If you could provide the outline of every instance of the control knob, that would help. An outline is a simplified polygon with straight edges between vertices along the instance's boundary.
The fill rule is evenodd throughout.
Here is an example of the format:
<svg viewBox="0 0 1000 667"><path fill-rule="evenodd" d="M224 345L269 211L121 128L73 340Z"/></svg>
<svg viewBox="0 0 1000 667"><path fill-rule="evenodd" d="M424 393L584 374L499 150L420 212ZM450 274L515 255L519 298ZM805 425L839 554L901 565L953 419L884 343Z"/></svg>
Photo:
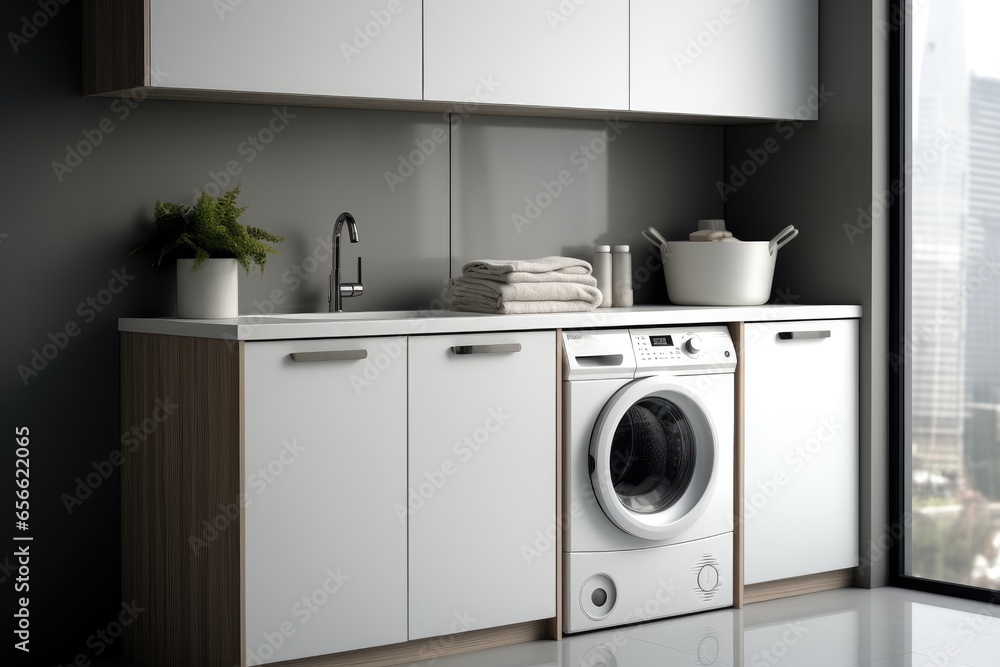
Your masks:
<svg viewBox="0 0 1000 667"><path fill-rule="evenodd" d="M700 337L696 335L692 335L685 343L685 348L688 353L694 355L702 351L703 345Z"/></svg>

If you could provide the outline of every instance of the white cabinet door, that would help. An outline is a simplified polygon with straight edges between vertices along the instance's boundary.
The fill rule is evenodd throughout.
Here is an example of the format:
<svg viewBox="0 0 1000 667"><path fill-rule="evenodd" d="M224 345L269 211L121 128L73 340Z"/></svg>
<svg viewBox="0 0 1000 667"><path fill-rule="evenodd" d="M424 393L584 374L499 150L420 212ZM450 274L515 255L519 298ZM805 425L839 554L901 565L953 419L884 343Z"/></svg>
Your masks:
<svg viewBox="0 0 1000 667"><path fill-rule="evenodd" d="M555 536L556 408L555 396L556 340L554 332L527 332L523 333L411 337L409 356L409 482L407 511L409 515L409 639L415 639L553 617L556 599L556 543L545 536Z"/></svg>
<svg viewBox="0 0 1000 667"><path fill-rule="evenodd" d="M153 84L171 88L403 99L421 99L422 14L420 0L361 0L349 2L326 0L223 0L152 0L150 10L150 66L162 76Z"/></svg>
<svg viewBox="0 0 1000 667"><path fill-rule="evenodd" d="M424 98L428 100L595 109L628 110L628 2L624 0L589 0L585 2L539 2L535 0L424 0Z"/></svg>
<svg viewBox="0 0 1000 667"><path fill-rule="evenodd" d="M245 344L245 580L246 650L251 665L406 641L406 521L394 509L406 501L406 338L368 339L253 342Z"/></svg>
<svg viewBox="0 0 1000 667"><path fill-rule="evenodd" d="M746 323L743 359L745 378L745 446L744 537L745 583L750 584L853 567L859 564L859 341L858 320Z"/></svg>
<svg viewBox="0 0 1000 667"><path fill-rule="evenodd" d="M755 118L788 118L813 119L817 117L815 92L818 76L818 0L631 0L631 68L630 72L631 110L641 111Z"/></svg>

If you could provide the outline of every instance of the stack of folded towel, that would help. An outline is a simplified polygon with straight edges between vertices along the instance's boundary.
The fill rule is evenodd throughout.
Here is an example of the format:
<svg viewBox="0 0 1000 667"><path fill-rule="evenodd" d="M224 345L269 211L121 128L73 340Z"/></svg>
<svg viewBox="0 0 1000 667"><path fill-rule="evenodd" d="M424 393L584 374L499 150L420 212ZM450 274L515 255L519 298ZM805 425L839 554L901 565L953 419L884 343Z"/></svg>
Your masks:
<svg viewBox="0 0 1000 667"><path fill-rule="evenodd" d="M567 257L549 256L530 260L477 260L464 265L462 277L451 279L449 286L454 299L452 309L458 311L504 314L565 312L589 312L600 305L602 297L589 262Z"/></svg>

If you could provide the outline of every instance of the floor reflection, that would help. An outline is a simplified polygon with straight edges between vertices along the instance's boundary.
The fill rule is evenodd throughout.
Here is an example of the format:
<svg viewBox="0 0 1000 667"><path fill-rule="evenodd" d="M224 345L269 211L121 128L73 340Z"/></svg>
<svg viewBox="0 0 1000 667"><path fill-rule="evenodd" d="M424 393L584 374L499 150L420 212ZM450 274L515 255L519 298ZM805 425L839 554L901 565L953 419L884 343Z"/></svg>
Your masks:
<svg viewBox="0 0 1000 667"><path fill-rule="evenodd" d="M844 589L749 605L743 610L723 610L573 636L558 642L536 642L439 659L434 662L435 667L644 667L655 665L773 667L861 667L1000 667L1000 606L889 588L875 590Z"/></svg>

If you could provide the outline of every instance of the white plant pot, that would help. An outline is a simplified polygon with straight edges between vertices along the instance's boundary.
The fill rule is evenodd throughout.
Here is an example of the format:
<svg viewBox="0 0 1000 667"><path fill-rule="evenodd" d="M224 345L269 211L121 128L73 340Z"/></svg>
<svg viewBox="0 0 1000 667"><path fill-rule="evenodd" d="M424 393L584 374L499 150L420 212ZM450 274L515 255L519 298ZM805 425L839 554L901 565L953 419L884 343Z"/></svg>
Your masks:
<svg viewBox="0 0 1000 667"><path fill-rule="evenodd" d="M206 259L196 270L192 271L194 259L177 259L177 305L178 317L184 319L201 319L234 318L238 316L238 261L233 258Z"/></svg>

